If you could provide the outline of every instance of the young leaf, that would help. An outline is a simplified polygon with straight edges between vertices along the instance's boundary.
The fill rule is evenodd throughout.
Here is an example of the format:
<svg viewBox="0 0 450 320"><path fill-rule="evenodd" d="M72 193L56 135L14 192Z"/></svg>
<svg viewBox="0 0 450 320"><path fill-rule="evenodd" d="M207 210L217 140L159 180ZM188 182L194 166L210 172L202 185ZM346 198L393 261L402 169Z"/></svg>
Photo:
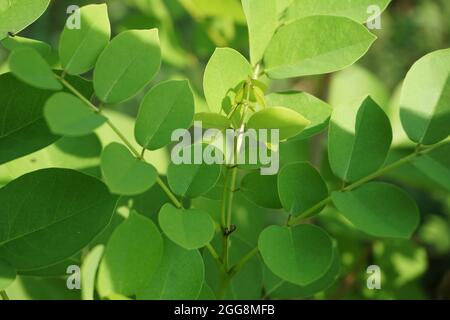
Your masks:
<svg viewBox="0 0 450 320"><path fill-rule="evenodd" d="M14 75L24 82L28 84L41 89L56 90L61 90L62 86L55 76L47 62L37 51L30 47L19 47L12 51L9 57L9 65L11 70Z"/></svg>
<svg viewBox="0 0 450 320"><path fill-rule="evenodd" d="M256 0L243 0L242 4L246 18L249 32L250 48L250 59L253 65L257 64L263 58L264 52L274 33L278 25L277 4L277 0L268 0L264 1Z"/></svg>
<svg viewBox="0 0 450 320"><path fill-rule="evenodd" d="M311 165L305 162L298 163L292 163L282 168L278 176L278 193L284 209L292 215L297 216L306 210L328 197L328 189L319 172Z"/></svg>
<svg viewBox="0 0 450 320"><path fill-rule="evenodd" d="M167 202L161 209L159 213L159 223L162 230L168 238L180 246L189 250L200 248L211 242L215 232L215 228L214 223L209 214L203 211L194 209L185 210L176 208Z"/></svg>
<svg viewBox="0 0 450 320"><path fill-rule="evenodd" d="M117 197L111 195L104 184L94 178L72 170L54 168L35 171L24 175L0 189L0 202L7 211L3 210L0 214L4 227L0 229L0 258L9 263L18 270L26 270L39 269L59 262L73 256L93 240L109 223L116 205Z"/></svg>
<svg viewBox="0 0 450 320"><path fill-rule="evenodd" d="M171 189L179 196L190 198L194 198L204 194L213 188L219 180L221 173L221 165L217 164L208 164L204 161L199 164L195 164L195 154L198 153L203 154L203 146L199 144L200 145L194 145L188 146L182 149L183 154L191 152L192 157L188 157L190 161L179 164L170 163L167 174L168 182Z"/></svg>
<svg viewBox="0 0 450 320"><path fill-rule="evenodd" d="M280 140L285 140L296 136L309 126L311 122L296 111L283 107L273 107L264 109L253 114L248 121L247 128L254 129L279 129L279 136Z"/></svg>
<svg viewBox="0 0 450 320"><path fill-rule="evenodd" d="M194 119L196 121L201 121L202 123L202 127L207 129L212 128L222 130L224 130L230 127L231 127L231 120L228 118L220 114L207 112L203 112L195 114Z"/></svg>
<svg viewBox="0 0 450 320"><path fill-rule="evenodd" d="M99 264L103 255L104 249L104 245L98 245L91 250L83 259L83 263L81 267L81 288L82 300L94 300L95 285L95 281Z"/></svg>
<svg viewBox="0 0 450 320"><path fill-rule="evenodd" d="M333 245L331 239L326 232L316 226L307 224L303 224L292 228L282 227L273 225L265 229L261 234L258 241L258 248L267 267L276 275L284 280L295 284L304 286L310 284L319 279L325 274L330 267L333 259Z"/></svg>
<svg viewBox="0 0 450 320"><path fill-rule="evenodd" d="M392 130L388 117L380 107L368 96L361 104L361 99L336 107L333 113L330 124L329 133L328 149L330 165L335 175L348 182L352 182L364 177L372 173L381 167L385 161L392 139Z"/></svg>
<svg viewBox="0 0 450 320"><path fill-rule="evenodd" d="M0 164L4 163L34 152L47 146L57 141L60 137L50 132L43 115L43 110L45 102L53 93L52 91L46 91L38 89L28 85L14 77L11 73L0 75L0 123L4 123L0 133Z"/></svg>
<svg viewBox="0 0 450 320"><path fill-rule="evenodd" d="M203 86L206 100L211 112L219 113L223 110L228 111L232 104L235 94L233 91L244 81L248 79L252 72L252 68L249 62L238 52L233 49L227 48L217 48L211 57L206 67L203 82Z"/></svg>
<svg viewBox="0 0 450 320"><path fill-rule="evenodd" d="M75 13L80 15L80 28L68 28L66 25L61 35L59 46L59 56L64 70L69 74L81 74L86 72L93 68L99 56L105 47L108 45L111 33L106 3L98 5L88 5L81 8L79 12Z"/></svg>
<svg viewBox="0 0 450 320"><path fill-rule="evenodd" d="M318 1L316 0L295 0L286 12L285 17L286 23L291 21L310 16L319 16L324 15L348 17L360 23L365 23L377 17L372 13L368 12L368 10L372 5L382 11L386 9L391 0L365 0L347 1L325 0Z"/></svg>
<svg viewBox="0 0 450 320"><path fill-rule="evenodd" d="M4 290L6 289L13 283L16 278L16 270L9 264L4 261L0 260L0 290Z"/></svg>
<svg viewBox="0 0 450 320"><path fill-rule="evenodd" d="M425 56L415 63L408 73L404 82L402 92L400 103L400 114L402 124L409 138L415 142L428 145L434 144L448 137L450 132L450 49L446 49L433 52Z"/></svg>
<svg viewBox="0 0 450 320"><path fill-rule="evenodd" d="M154 275L142 290L137 295L138 300L189 300L196 299L200 293L204 282L204 265L203 260L198 250L187 250L180 247L175 244L168 239L164 239L164 253L162 261Z"/></svg>
<svg viewBox="0 0 450 320"><path fill-rule="evenodd" d="M148 190L155 184L158 173L152 165L134 157L128 149L124 145L117 143L110 143L103 151L101 158L101 166L105 181L112 193L122 195L136 195L141 194Z"/></svg>
<svg viewBox="0 0 450 320"><path fill-rule="evenodd" d="M157 275L156 272L163 256L163 240L158 229L151 220L134 212L132 212L126 221L116 228L108 241L103 258L100 265L97 281L97 286L100 296L106 297L112 294L119 294L125 296L129 296L134 295L144 288L146 284L149 280Z"/></svg>
<svg viewBox="0 0 450 320"><path fill-rule="evenodd" d="M313 16L301 19L280 28L270 42L265 54L264 59L267 74L273 79L280 79L328 73L346 68L361 58L367 51L376 38L363 26L352 20L343 17L321 16ZM317 36L317 30L320 30L320 36Z"/></svg>
<svg viewBox="0 0 450 320"><path fill-rule="evenodd" d="M252 202L264 208L270 208L277 209L281 208L280 198L278 197L277 188L277 175L261 175L259 171L247 174L242 180L240 187L240 189L245 197Z"/></svg>
<svg viewBox="0 0 450 320"><path fill-rule="evenodd" d="M77 97L69 93L59 92L50 97L46 103L44 109L44 114L50 129L56 134L71 136L81 136L89 134L106 122L106 118L93 110Z"/></svg>
<svg viewBox="0 0 450 320"><path fill-rule="evenodd" d="M95 66L94 75L94 89L99 99L107 103L118 103L127 100L135 95L148 84L158 71L161 63L161 51L159 45L158 29L151 29L149 30L129 30L121 33L112 40L99 57Z"/></svg>
<svg viewBox="0 0 450 320"><path fill-rule="evenodd" d="M0 8L0 40L6 37L10 31L14 34L21 31L40 17L48 7L50 0L22 0L20 1L2 1Z"/></svg>
<svg viewBox="0 0 450 320"><path fill-rule="evenodd" d="M371 182L353 191L347 192L336 192L332 193L332 198L334 203L341 213L357 228L371 235L378 237L403 238L409 238L417 227L419 222L420 214L417 206L413 199L405 192L396 186L385 183L375 182Z"/></svg>
<svg viewBox="0 0 450 320"><path fill-rule="evenodd" d="M151 89L142 101L135 126L135 133L136 141L143 147L147 149L154 150L164 147L171 142L171 136L174 130L179 129L186 129L191 126L194 116L195 109L193 93L187 80L171 80L159 84Z"/></svg>
<svg viewBox="0 0 450 320"><path fill-rule="evenodd" d="M307 93L291 91L292 92L274 93L266 96L266 105L269 107L283 106L286 108L292 109L305 117L311 122L301 133L294 137L296 139L306 139L324 130L328 124L332 109L328 104L317 98Z"/></svg>

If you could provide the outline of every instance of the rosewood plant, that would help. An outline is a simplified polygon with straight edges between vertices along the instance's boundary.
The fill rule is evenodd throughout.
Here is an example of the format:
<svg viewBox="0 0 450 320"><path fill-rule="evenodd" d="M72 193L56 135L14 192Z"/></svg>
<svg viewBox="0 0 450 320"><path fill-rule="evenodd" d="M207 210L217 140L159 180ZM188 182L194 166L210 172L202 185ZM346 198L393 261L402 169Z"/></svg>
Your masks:
<svg viewBox="0 0 450 320"><path fill-rule="evenodd" d="M420 219L419 209L411 195L396 184L376 180L408 163L425 166L448 177L450 172L448 136L450 132L450 49L434 51L417 61L405 77L400 104L400 117L404 130L415 146L413 152L395 160L388 158L393 137L391 119L372 97L366 96L333 107L308 93L299 91L273 92L270 85L280 80L335 72L351 66L367 52L376 38L365 26L367 6L358 1L322 1L319 8L314 1L241 0L249 30L250 60L232 48L216 48L204 71L203 86L208 112L196 110L198 98L188 79L171 79L155 83L165 52L160 47L158 29L126 30L110 39L111 31L106 4L90 5L80 8L80 29L65 28L61 33L57 62L48 44L13 35L35 20L50 1L32 1L26 11L15 2L0 13L0 38L9 51L10 72L0 76L0 166L7 166L33 155L33 159L47 158L38 170L25 170L7 180L0 190L0 289L4 298L17 275L62 276L68 265L81 264L82 298L191 299L255 299L271 297L309 297L334 285L341 273L340 245L317 218L324 212L341 217L368 237L408 239L414 234ZM178 129L191 129L194 121L202 121L204 129L236 130L233 157L222 164L190 163L159 165L155 151L171 147L172 133ZM235 158L242 152L255 152L244 133L250 129L277 129L281 142L263 140L261 136L255 136L271 152L280 156L281 170L276 175L260 175L261 163L238 163ZM328 130L328 170L311 161L289 161L284 158L286 150L293 151L293 143L316 137ZM126 131L111 111L112 106L129 100L144 92L134 125ZM213 140L196 142L180 151L206 149L224 158L226 146ZM95 135L106 128L116 136L104 144L98 161L92 160L91 146L99 143ZM362 1L386 9L389 0ZM86 169L99 166L101 172Z"/></svg>

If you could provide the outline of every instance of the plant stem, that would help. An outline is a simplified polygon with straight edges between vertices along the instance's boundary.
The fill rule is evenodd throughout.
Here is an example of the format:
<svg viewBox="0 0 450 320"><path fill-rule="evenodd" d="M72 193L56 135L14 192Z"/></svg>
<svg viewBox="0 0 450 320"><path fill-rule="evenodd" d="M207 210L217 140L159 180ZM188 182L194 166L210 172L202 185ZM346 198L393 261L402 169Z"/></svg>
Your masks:
<svg viewBox="0 0 450 320"><path fill-rule="evenodd" d="M106 123L115 133L120 139L137 158L141 160L145 161L142 156L142 155L125 136L108 118ZM56 75L60 82L76 96L81 100L88 106L100 114L100 109L83 96L80 92L67 81L60 76ZM158 175L157 180L158 184L162 189L177 208L181 208L183 207L181 203L171 191L161 178Z"/></svg>
<svg viewBox="0 0 450 320"><path fill-rule="evenodd" d="M258 249L259 248L255 247L242 258L230 269L229 273L230 277L232 277L239 272L246 263L258 253Z"/></svg>
<svg viewBox="0 0 450 320"><path fill-rule="evenodd" d="M10 300L5 290L0 290L0 295L3 301L4 300Z"/></svg>

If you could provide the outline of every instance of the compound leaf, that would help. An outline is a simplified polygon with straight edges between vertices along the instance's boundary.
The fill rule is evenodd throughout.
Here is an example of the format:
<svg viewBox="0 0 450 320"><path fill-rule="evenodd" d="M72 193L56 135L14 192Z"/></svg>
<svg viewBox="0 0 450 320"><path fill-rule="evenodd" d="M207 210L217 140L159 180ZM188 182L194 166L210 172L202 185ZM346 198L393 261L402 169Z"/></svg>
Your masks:
<svg viewBox="0 0 450 320"><path fill-rule="evenodd" d="M335 107L330 123L328 147L330 165L335 175L346 181L352 182L371 174L382 166L386 159L392 139L392 131L389 119L382 109L368 96L361 104L361 99Z"/></svg>
<svg viewBox="0 0 450 320"><path fill-rule="evenodd" d="M100 181L90 176L72 170L51 168L35 171L24 175L6 185L0 191L0 202L2 206L0 213L0 258L8 262L18 270L28 270L39 269L59 262L72 256L87 245L107 226L110 221L116 205L117 197L111 195L104 184Z"/></svg>
<svg viewBox="0 0 450 320"><path fill-rule="evenodd" d="M276 33L269 44L264 57L266 71L271 78L280 79L334 72L346 68L361 58L367 51L376 38L365 27L350 19L342 17L324 16L311 16L296 21L281 27Z"/></svg>
<svg viewBox="0 0 450 320"><path fill-rule="evenodd" d="M157 175L158 174L156 170L152 165L134 157L128 149L123 145L119 143L111 143L103 150L101 158L101 167L105 181L112 193L122 195L135 195L142 194L153 186L156 181Z"/></svg>
<svg viewBox="0 0 450 320"><path fill-rule="evenodd" d="M146 283L153 277L157 275L156 272L163 256L163 240L158 229L151 220L132 211L130 217L115 229L107 244L103 258L100 264L97 282L97 286L100 296L105 297L115 294L126 296L134 295L145 287Z"/></svg>
<svg viewBox="0 0 450 320"><path fill-rule="evenodd" d="M150 29L148 30L129 30L121 33L112 40L99 57L95 66L94 75L94 89L99 99L107 103L118 103L127 100L135 95L148 84L158 71L161 64L161 52L159 44L158 29Z"/></svg>
<svg viewBox="0 0 450 320"><path fill-rule="evenodd" d="M385 183L375 182L371 182L353 191L347 192L336 192L332 193L333 202L343 215L357 228L371 235L379 237L402 238L409 238L417 227L419 222L420 214L417 206L413 199L405 192L396 186Z"/></svg>
<svg viewBox="0 0 450 320"><path fill-rule="evenodd" d="M143 100L141 104L135 127L135 136L138 143L146 149L155 150L165 146L171 142L172 133L177 129L186 129L190 127L194 117L195 109L193 93L187 80L171 80L159 84L150 90Z"/></svg>
<svg viewBox="0 0 450 320"><path fill-rule="evenodd" d="M44 114L49 127L55 134L71 136L81 136L89 134L106 122L107 119L88 106L79 98L69 93L59 92L50 97L46 103L44 109Z"/></svg>
<svg viewBox="0 0 450 320"><path fill-rule="evenodd" d="M291 228L276 226L274 225L267 228L261 233L258 242L258 247L265 264L277 276L284 280L295 284L304 286L310 284L319 279L325 274L330 267L333 259L333 244L331 239L326 232L316 226L307 224L303 224Z"/></svg>
<svg viewBox="0 0 450 320"><path fill-rule="evenodd" d="M415 142L428 145L436 143L448 137L450 132L450 49L446 49L433 52L425 56L415 63L408 73L404 82L402 92L400 103L400 114L403 127L409 138Z"/></svg>
<svg viewBox="0 0 450 320"><path fill-rule="evenodd" d="M81 8L79 12L73 13L80 16L80 28L70 28L66 25L61 35L59 46L59 56L64 70L69 74L82 74L92 69L104 48L108 45L111 33L106 3L98 5L88 5ZM73 17L68 17L69 20Z"/></svg>
<svg viewBox="0 0 450 320"><path fill-rule="evenodd" d="M159 223L162 230L168 238L180 246L189 250L201 248L210 242L214 236L215 230L214 222L208 213L200 210L194 209L185 210L176 208L170 204L165 204L161 209L159 213Z"/></svg>

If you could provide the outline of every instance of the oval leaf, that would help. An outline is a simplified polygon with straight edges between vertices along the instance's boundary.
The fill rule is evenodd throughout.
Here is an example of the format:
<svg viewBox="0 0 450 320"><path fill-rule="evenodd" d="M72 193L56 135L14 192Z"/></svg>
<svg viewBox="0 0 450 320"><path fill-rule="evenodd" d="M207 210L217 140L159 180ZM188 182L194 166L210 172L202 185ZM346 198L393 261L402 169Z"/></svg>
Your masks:
<svg viewBox="0 0 450 320"><path fill-rule="evenodd" d="M228 128L231 127L231 120L228 118L220 114L214 113L204 112L199 113L195 114L194 120L200 122L202 127L208 129L216 129L223 130Z"/></svg>
<svg viewBox="0 0 450 320"><path fill-rule="evenodd" d="M44 114L51 131L57 134L71 136L81 136L89 134L106 122L106 118L93 110L77 97L71 94L63 92L55 94L47 100L44 110Z"/></svg>
<svg viewBox="0 0 450 320"><path fill-rule="evenodd" d="M328 149L330 165L333 173L345 181L352 182L362 178L372 173L381 167L385 161L392 141L392 131L389 119L382 109L368 96L361 104L359 99L351 103L344 104L335 108L330 123L328 145Z"/></svg>
<svg viewBox="0 0 450 320"><path fill-rule="evenodd" d="M73 170L61 169L44 169L24 175L0 189L0 202L2 206L0 213L0 218L2 222L0 230L0 258L8 262L18 270L29 270L42 268L57 263L74 255L88 244L109 224L117 202L117 198L109 193L105 185L96 179Z"/></svg>
<svg viewBox="0 0 450 320"><path fill-rule="evenodd" d="M6 37L9 32L15 34L21 31L40 17L46 10L51 0L22 0L20 1L2 1L0 4L0 40Z"/></svg>
<svg viewBox="0 0 450 320"><path fill-rule="evenodd" d="M231 109L232 103L234 101L235 91L243 81L247 80L249 76L252 72L252 68L250 64L240 53L233 49L227 48L217 48L211 57L206 67L203 82L203 86L206 100L211 112L219 113L223 110L228 113Z"/></svg>
<svg viewBox="0 0 450 320"><path fill-rule="evenodd" d="M126 296L134 295L142 289L150 279L156 275L155 273L161 261L163 253L163 240L158 229L151 220L134 212L132 212L126 221L117 227L111 236L106 247L104 256L100 264L97 282L97 286L100 296L105 297L115 294Z"/></svg>
<svg viewBox="0 0 450 320"><path fill-rule="evenodd" d="M101 166L105 181L112 193L122 195L137 195L143 193L149 189L155 184L157 176L157 171L152 165L134 157L124 145L117 143L111 143L103 150L101 158Z"/></svg>
<svg viewBox="0 0 450 320"><path fill-rule="evenodd" d="M428 145L436 143L448 137L450 132L450 49L446 49L433 52L427 55L415 63L407 75L403 85L402 93L400 103L400 114L403 127L410 139L416 142Z"/></svg>
<svg viewBox="0 0 450 320"><path fill-rule="evenodd" d="M279 140L285 140L291 138L297 135L310 125L310 121L297 112L287 108L281 107L273 107L264 109L253 114L248 121L247 128L254 129L279 129Z"/></svg>
<svg viewBox="0 0 450 320"><path fill-rule="evenodd" d="M343 17L321 16L313 16L304 18L281 27L276 33L269 44L264 57L266 71L271 78L279 79L328 73L346 68L361 58L367 51L376 38L363 26L352 20ZM316 35L320 29L320 38Z"/></svg>
<svg viewBox="0 0 450 320"><path fill-rule="evenodd" d="M299 285L307 285L312 283L322 277L330 267L333 259L333 245L331 239L326 232L320 228L313 225L304 224L291 228L276 226L271 226L265 229L261 234L258 241L258 247L265 263L270 270L276 275L286 281Z"/></svg>
<svg viewBox="0 0 450 320"><path fill-rule="evenodd" d="M155 274L147 284L143 290L136 295L139 300L192 300L197 298L202 288L204 280L204 265L203 260L198 250L187 250L180 247L169 240L165 239L164 244L164 253L162 261L158 269Z"/></svg>
<svg viewBox="0 0 450 320"><path fill-rule="evenodd" d="M331 106L319 99L305 92L299 92L291 91L293 92L273 93L266 97L266 106L271 107L282 106L293 110L304 116L306 118L311 122L301 133L294 137L296 139L306 139L324 130L328 124L332 111Z"/></svg>
<svg viewBox="0 0 450 320"><path fill-rule="evenodd" d="M14 75L24 82L28 84L41 89L56 90L60 90L63 88L60 82L56 78L47 62L37 51L30 47L21 46L13 50L9 57L9 65L11 70Z"/></svg>
<svg viewBox="0 0 450 320"><path fill-rule="evenodd" d="M168 238L180 246L188 250L201 248L210 242L214 236L215 228L214 223L209 214L203 211L194 209L186 210L178 209L170 204L165 204L161 209L159 213L159 223L161 228Z"/></svg>
<svg viewBox="0 0 450 320"><path fill-rule="evenodd" d="M375 15L374 14L373 10L380 13L386 9L391 0L365 0L347 1L325 0L318 1L316 0L295 0L285 13L285 21L291 21L310 16L327 15L348 17L360 23L365 23L374 19L379 16ZM369 9L371 8L376 8L370 11Z"/></svg>
<svg viewBox="0 0 450 320"><path fill-rule="evenodd" d="M261 175L260 172L252 172L244 177L241 182L240 189L245 197L249 200L258 205L264 208L270 208L277 209L281 208L280 199L277 192L277 175Z"/></svg>
<svg viewBox="0 0 450 320"><path fill-rule="evenodd" d="M95 66L94 75L94 89L99 99L108 103L118 103L127 100L135 95L148 84L158 71L161 63L161 52L159 44L158 29L151 29L149 30L129 30L121 33L113 39L101 54Z"/></svg>
<svg viewBox="0 0 450 320"><path fill-rule="evenodd" d="M405 192L399 188L389 184L377 182L371 182L353 191L347 192L336 192L332 193L333 202L343 215L357 228L371 235L379 237L405 238L409 238L417 227L419 222L420 214L417 206L413 199Z"/></svg>
<svg viewBox="0 0 450 320"><path fill-rule="evenodd" d="M296 216L301 215L301 213L328 197L328 189L319 172L311 165L305 162L290 164L282 168L278 177L278 193L284 209L289 213Z"/></svg>
<svg viewBox="0 0 450 320"><path fill-rule="evenodd" d="M16 270L9 264L4 261L0 260L0 290L4 290L6 289L13 283L16 278Z"/></svg>
<svg viewBox="0 0 450 320"><path fill-rule="evenodd" d="M59 55L61 63L65 71L69 74L82 74L92 69L104 48L108 45L111 32L106 3L98 5L88 5L83 7L68 18L68 21L74 19L74 15L79 15L80 19L80 28L68 28L67 23L61 35L59 46Z"/></svg>
<svg viewBox="0 0 450 320"><path fill-rule="evenodd" d="M144 98L141 104L135 127L135 136L138 143L146 149L155 150L165 146L170 143L173 131L180 129L185 129L189 128L193 120L195 109L193 93L187 80L170 80L172 81L163 82L152 88Z"/></svg>

